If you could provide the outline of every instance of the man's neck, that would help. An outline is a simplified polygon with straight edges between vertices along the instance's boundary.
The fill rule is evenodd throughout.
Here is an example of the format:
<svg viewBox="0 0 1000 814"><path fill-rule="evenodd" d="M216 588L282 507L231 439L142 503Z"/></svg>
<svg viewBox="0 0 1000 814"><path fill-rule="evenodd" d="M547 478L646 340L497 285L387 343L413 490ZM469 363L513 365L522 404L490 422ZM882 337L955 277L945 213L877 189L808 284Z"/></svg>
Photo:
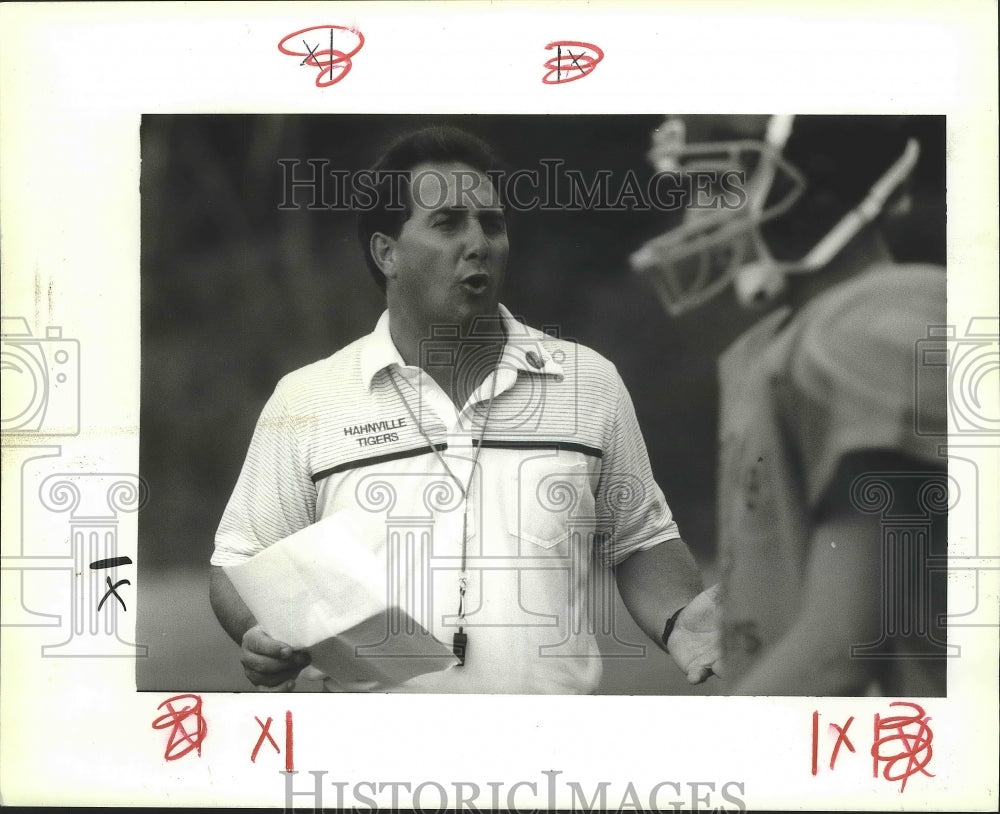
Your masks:
<svg viewBox="0 0 1000 814"><path fill-rule="evenodd" d="M390 332L393 342L406 364L419 367L433 379L449 397L459 410L463 408L471 395L497 366L504 347L506 334L501 315L477 317L471 324L414 326L401 319L394 320L390 310Z"/></svg>

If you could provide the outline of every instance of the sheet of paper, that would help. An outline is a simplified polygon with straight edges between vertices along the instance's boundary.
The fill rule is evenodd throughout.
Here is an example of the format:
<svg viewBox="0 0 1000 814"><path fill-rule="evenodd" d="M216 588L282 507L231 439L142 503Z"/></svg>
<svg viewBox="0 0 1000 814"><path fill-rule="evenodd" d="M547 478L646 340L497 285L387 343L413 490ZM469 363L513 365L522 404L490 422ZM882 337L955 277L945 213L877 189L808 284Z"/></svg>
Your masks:
<svg viewBox="0 0 1000 814"><path fill-rule="evenodd" d="M363 535L373 533L361 519L343 511L318 522L282 540L239 565L227 566L224 570L251 611L269 635L296 648L310 651L313 666L342 685L371 681L384 686L395 686L417 675L450 668L458 663L450 648L435 639L418 621L401 609L386 602L386 558L374 552L385 551L379 544L365 545Z"/></svg>

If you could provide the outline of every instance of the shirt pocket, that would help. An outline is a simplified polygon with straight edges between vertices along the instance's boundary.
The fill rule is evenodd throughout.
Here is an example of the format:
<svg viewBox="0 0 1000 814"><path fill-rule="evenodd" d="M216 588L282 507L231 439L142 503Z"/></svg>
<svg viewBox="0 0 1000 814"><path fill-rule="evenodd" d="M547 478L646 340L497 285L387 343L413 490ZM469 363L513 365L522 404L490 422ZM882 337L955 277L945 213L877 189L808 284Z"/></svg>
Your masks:
<svg viewBox="0 0 1000 814"><path fill-rule="evenodd" d="M595 508L593 484L596 478L586 461L580 461L578 457L552 453L522 460L508 485L508 502L507 525L508 533L517 540L519 550L523 555L538 554L540 549L558 553L575 533L585 538L593 533Z"/></svg>

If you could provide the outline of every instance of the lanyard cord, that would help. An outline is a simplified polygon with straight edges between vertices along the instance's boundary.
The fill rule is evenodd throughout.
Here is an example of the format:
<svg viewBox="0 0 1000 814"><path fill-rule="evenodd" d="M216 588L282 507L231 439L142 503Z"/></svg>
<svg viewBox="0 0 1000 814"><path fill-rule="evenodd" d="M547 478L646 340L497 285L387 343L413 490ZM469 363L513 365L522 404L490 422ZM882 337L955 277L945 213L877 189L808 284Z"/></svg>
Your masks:
<svg viewBox="0 0 1000 814"><path fill-rule="evenodd" d="M470 474L465 486L454 473L439 449L430 439L396 381L394 371L390 370L390 380L413 422L461 493L464 502L461 557L461 567L459 579L459 600L458 613L459 629L461 633L465 612L464 606L468 577L466 572L467 558L467 538L468 498L482 448L496 393L499 363L493 372L493 380L486 415L481 428L479 441L474 454Z"/></svg>

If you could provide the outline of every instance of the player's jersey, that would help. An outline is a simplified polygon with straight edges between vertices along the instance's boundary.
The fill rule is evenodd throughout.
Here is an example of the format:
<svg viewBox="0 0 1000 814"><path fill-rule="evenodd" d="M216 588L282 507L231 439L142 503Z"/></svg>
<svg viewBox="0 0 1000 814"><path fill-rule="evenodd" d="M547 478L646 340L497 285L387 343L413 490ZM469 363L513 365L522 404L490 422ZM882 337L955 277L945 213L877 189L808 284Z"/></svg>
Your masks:
<svg viewBox="0 0 1000 814"><path fill-rule="evenodd" d="M771 314L740 338L719 360L721 389L719 499L720 554L725 598L723 629L726 681L739 682L759 656L785 633L808 598L801 594L814 516L845 456L859 451L882 450L911 459L932 479L943 479L947 461L938 453L946 432L945 367L916 365L921 342L931 328L945 323L945 274L936 266L880 265L814 299L794 317L787 308ZM924 630L932 611L925 605L900 611L921 614L922 648L935 658L881 661L882 691L929 695L943 694L943 647L932 640L941 632ZM931 536L942 547L943 505L921 517L909 517L911 532L924 536L910 553L926 565ZM929 602L935 612L945 612L943 594L937 587ZM893 534L892 507L884 507L883 534ZM861 510L879 511L878 503L858 493ZM881 478L891 489L909 488L908 481ZM890 652L897 644L891 635L879 645ZM872 568L880 567L882 552L872 551Z"/></svg>

